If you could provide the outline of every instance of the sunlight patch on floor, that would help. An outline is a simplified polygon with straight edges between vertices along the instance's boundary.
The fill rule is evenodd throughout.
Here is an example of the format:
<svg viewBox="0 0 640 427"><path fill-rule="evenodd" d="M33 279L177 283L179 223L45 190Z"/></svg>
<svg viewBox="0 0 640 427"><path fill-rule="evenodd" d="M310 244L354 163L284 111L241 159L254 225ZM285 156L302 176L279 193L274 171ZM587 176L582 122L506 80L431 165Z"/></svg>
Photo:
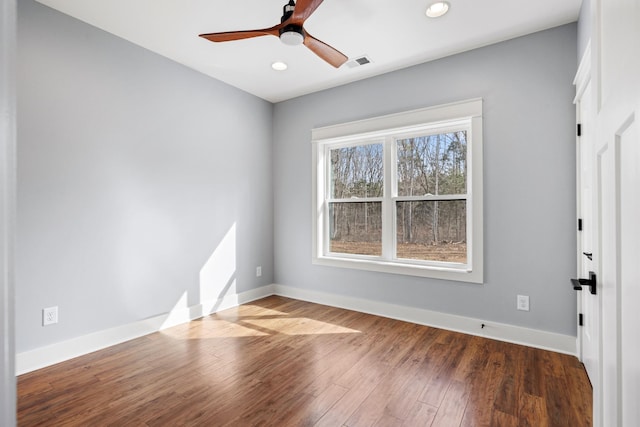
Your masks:
<svg viewBox="0 0 640 427"><path fill-rule="evenodd" d="M289 314L284 312L276 310L270 309L256 305L247 304L245 305L241 305L237 307L230 308L216 314L219 317L225 319L252 316L286 316Z"/></svg>
<svg viewBox="0 0 640 427"><path fill-rule="evenodd" d="M240 325L236 323L224 320L209 319L207 322L202 322L196 326L190 326L187 335L188 339L230 338L248 337L255 336L266 336L270 334L253 328ZM163 331L164 334L175 338L185 339L185 331L180 328L173 328Z"/></svg>
<svg viewBox="0 0 640 427"><path fill-rule="evenodd" d="M291 335L303 335L334 334L361 333L359 331L333 324L307 318L299 318L291 317L293 318L243 319L242 323L254 325L262 330L270 330L280 334Z"/></svg>
<svg viewBox="0 0 640 427"><path fill-rule="evenodd" d="M303 317L270 317L250 316L231 319L224 319L209 317L189 324L179 325L161 332L170 337L180 339L203 339L226 338L237 338L275 335L279 334L292 336L303 335L346 334L362 333L360 331L321 321Z"/></svg>

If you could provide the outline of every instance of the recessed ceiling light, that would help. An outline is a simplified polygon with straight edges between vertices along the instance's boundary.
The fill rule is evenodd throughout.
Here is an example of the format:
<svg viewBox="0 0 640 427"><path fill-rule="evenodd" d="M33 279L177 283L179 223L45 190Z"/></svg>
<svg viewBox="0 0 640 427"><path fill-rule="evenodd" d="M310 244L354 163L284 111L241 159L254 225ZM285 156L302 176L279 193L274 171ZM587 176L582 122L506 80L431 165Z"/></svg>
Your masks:
<svg viewBox="0 0 640 427"><path fill-rule="evenodd" d="M284 71L288 68L287 64L281 61L277 61L271 64L272 69L278 71Z"/></svg>
<svg viewBox="0 0 640 427"><path fill-rule="evenodd" d="M449 3L444 1L439 1L430 5L426 12L426 16L433 18L439 17L444 15L448 12L449 8Z"/></svg>

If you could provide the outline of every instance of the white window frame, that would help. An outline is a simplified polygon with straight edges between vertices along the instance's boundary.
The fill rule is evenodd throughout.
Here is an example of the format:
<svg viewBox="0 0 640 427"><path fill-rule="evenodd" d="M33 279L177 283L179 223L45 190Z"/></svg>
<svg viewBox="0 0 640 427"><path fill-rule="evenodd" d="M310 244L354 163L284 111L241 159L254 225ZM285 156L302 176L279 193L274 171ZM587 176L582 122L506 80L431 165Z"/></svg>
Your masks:
<svg viewBox="0 0 640 427"><path fill-rule="evenodd" d="M483 241L482 102L481 98L464 101L320 128L312 128L312 226L313 230L312 245L312 263L319 265L348 268L475 283L483 283ZM390 144L391 149L384 149L384 197L369 201L382 201L382 223L395 224L396 201L411 200L406 196L399 197L391 192L396 187L391 165L396 161L396 140L412 136L446 132L453 130L467 130L467 264L401 259L395 257L394 227L383 227L382 244L382 257L329 252L328 211L330 180L327 157L331 149L346 146L362 145L380 142ZM433 196L440 201L448 196Z"/></svg>

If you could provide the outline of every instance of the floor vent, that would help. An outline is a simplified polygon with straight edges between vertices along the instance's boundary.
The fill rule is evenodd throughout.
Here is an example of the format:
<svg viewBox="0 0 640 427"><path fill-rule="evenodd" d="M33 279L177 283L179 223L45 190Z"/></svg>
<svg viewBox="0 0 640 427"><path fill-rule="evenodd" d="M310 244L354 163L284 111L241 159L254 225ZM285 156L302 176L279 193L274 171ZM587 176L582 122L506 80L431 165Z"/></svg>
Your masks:
<svg viewBox="0 0 640 427"><path fill-rule="evenodd" d="M347 62L347 65L351 68L353 68L361 66L368 64L372 62L370 58L366 55L362 55L362 56L352 59Z"/></svg>

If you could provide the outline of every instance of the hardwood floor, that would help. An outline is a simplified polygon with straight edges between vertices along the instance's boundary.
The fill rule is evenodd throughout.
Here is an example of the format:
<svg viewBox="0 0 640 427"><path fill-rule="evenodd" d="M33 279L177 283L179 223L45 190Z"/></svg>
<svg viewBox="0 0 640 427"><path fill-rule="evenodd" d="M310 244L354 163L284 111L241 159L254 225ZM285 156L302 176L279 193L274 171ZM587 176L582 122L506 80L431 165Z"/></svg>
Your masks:
<svg viewBox="0 0 640 427"><path fill-rule="evenodd" d="M21 376L18 380L18 426L338 426L591 426L591 387L583 367L575 357L279 297L271 297Z"/></svg>

